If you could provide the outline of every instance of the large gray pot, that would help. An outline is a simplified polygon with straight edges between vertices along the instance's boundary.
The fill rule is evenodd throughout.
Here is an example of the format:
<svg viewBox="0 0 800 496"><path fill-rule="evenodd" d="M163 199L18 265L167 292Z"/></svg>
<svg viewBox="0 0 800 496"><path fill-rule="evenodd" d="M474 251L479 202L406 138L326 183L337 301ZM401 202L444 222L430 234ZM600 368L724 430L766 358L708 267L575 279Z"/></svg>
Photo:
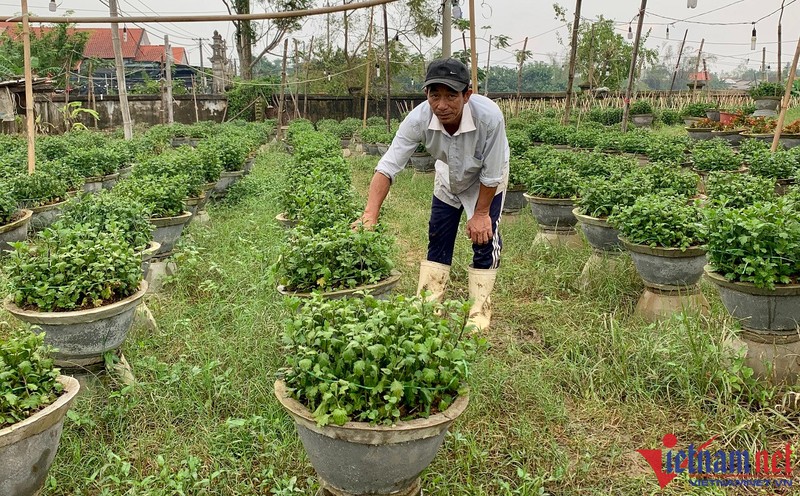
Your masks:
<svg viewBox="0 0 800 496"><path fill-rule="evenodd" d="M712 137L716 138L717 137L721 138L725 140L729 143L734 146L739 145L742 140L745 137L741 135L742 130L725 130L723 131L712 131Z"/></svg>
<svg viewBox="0 0 800 496"><path fill-rule="evenodd" d="M378 148L377 144L373 143L370 143L366 144L366 149L367 155L371 156L375 156L379 155Z"/></svg>
<svg viewBox="0 0 800 496"><path fill-rule="evenodd" d="M503 204L502 213L511 214L516 214L520 212L524 209L526 204L525 193L527 188L523 185L519 186L515 186L506 190Z"/></svg>
<svg viewBox="0 0 800 496"><path fill-rule="evenodd" d="M244 174L244 170L239 171L229 172L222 172L219 179L215 185L214 190L214 194L215 198L222 198L226 195L228 190L230 186L240 179Z"/></svg>
<svg viewBox="0 0 800 496"><path fill-rule="evenodd" d="M243 170L245 175L249 174L251 172L255 162L256 156L257 155L253 155L253 156L247 158L245 161Z"/></svg>
<svg viewBox="0 0 800 496"><path fill-rule="evenodd" d="M605 252L622 250L622 244L618 237L619 231L608 224L606 219L584 215L579 213L579 208L574 208L573 213L578 220L581 229L589 244L596 250Z"/></svg>
<svg viewBox="0 0 800 496"><path fill-rule="evenodd" d="M85 177L85 182L83 186L83 191L87 193L97 193L103 189L103 176Z"/></svg>
<svg viewBox="0 0 800 496"><path fill-rule="evenodd" d="M147 248L136 254L141 258L141 263L142 275L143 279L147 279L149 272L151 262L153 258L160 248L160 243L152 241L148 244Z"/></svg>
<svg viewBox="0 0 800 496"><path fill-rule="evenodd" d="M414 152L410 158L410 161L415 171L421 173L426 173L435 171L435 159L426 152Z"/></svg>
<svg viewBox="0 0 800 496"><path fill-rule="evenodd" d="M390 146L389 144L379 143L376 144L377 152L378 156L382 156L387 153Z"/></svg>
<svg viewBox="0 0 800 496"><path fill-rule="evenodd" d="M574 227L577 223L577 219L573 213L574 206L574 200L570 199L559 199L536 197L525 193L524 197L529 203L533 214L538 224L546 229L553 229L568 230Z"/></svg>
<svg viewBox="0 0 800 496"><path fill-rule="evenodd" d="M773 117L777 115L777 111L783 97L760 97L754 100L756 111L752 115L756 117Z"/></svg>
<svg viewBox="0 0 800 496"><path fill-rule="evenodd" d="M17 219L7 224L0 226L0 256L3 252L12 250L9 243L22 241L26 239L29 225L33 214L32 210L26 209L22 209L17 212Z"/></svg>
<svg viewBox="0 0 800 496"><path fill-rule="evenodd" d="M134 318L135 309L145 295L147 288L147 282L143 280L135 294L118 302L87 310L56 312L42 312L23 309L14 304L10 295L4 302L4 309L21 321L39 326L45 334L45 344L56 348L53 357L57 365L63 367L81 367L103 362L103 353L118 349L126 338Z"/></svg>
<svg viewBox="0 0 800 496"><path fill-rule="evenodd" d="M709 140L713 138L712 129L708 128L686 128L688 134L691 139L698 140Z"/></svg>
<svg viewBox="0 0 800 496"><path fill-rule="evenodd" d="M61 375L57 379L64 387L64 391L54 402L25 420L0 430L0 496L32 496L38 493L43 486L59 446L66 414L80 389L79 381L72 377Z"/></svg>
<svg viewBox="0 0 800 496"><path fill-rule="evenodd" d="M102 189L109 190L113 188L113 187L118 181L120 177L120 173L114 173L102 177Z"/></svg>
<svg viewBox="0 0 800 496"><path fill-rule="evenodd" d="M719 291L722 302L730 315L741 322L743 328L754 331L784 332L793 334L797 334L800 321L800 285L776 285L775 289L757 288L752 283L734 282L729 281L706 265L705 270L706 278L716 285Z"/></svg>
<svg viewBox="0 0 800 496"><path fill-rule="evenodd" d="M398 283L402 274L397 271L392 271L390 276L374 284L361 286L355 288L324 292L320 293L322 297L328 299L339 299L347 297L360 297L357 293L362 291L368 292L373 296L377 298L385 298L389 296L394 288ZM292 296L300 298L309 298L313 297L313 293L303 293L290 291L282 285L277 286L278 292L286 296Z"/></svg>
<svg viewBox="0 0 800 496"><path fill-rule="evenodd" d="M56 221L61 214L62 207L66 204L67 200L61 202L37 207L30 207L33 213L30 223L30 229L35 232L43 230Z"/></svg>
<svg viewBox="0 0 800 496"><path fill-rule="evenodd" d="M199 197L188 197L184 199L184 204L186 211L190 212L193 218L197 214L200 205L206 203L205 200L206 193L201 192ZM191 218L187 221L187 225L191 222Z"/></svg>
<svg viewBox="0 0 800 496"><path fill-rule="evenodd" d="M703 267L707 264L706 249L702 247L690 247L683 251L677 248L669 248L653 247L630 243L621 238L623 245L630 253L636 269L646 286L662 290L676 290L696 285L703 274Z"/></svg>
<svg viewBox="0 0 800 496"><path fill-rule="evenodd" d="M636 114L631 116L631 121L634 127L644 128L642 127L652 127L654 119L654 114Z"/></svg>
<svg viewBox="0 0 800 496"><path fill-rule="evenodd" d="M788 149L800 146L800 135L794 134L792 135L782 135L779 139L780 144L784 146L784 147Z"/></svg>
<svg viewBox="0 0 800 496"><path fill-rule="evenodd" d="M361 496L395 495L402 496L418 494L420 473L431 463L442 444L447 431L454 420L463 413L469 402L469 395L460 395L447 410L426 419L418 419L406 422L401 421L392 426L375 426L360 422L349 422L342 426L331 425L319 427L308 409L288 395L285 383L279 379L275 384L275 394L282 405L291 416L310 461L326 489L336 495Z"/></svg>
<svg viewBox="0 0 800 496"><path fill-rule="evenodd" d="M158 218L151 218L150 221L155 227L153 234L153 240L161 244L161 246L155 256L163 256L171 253L173 250L177 241L180 237L185 226L192 216L191 212L186 211L182 214L174 217Z"/></svg>

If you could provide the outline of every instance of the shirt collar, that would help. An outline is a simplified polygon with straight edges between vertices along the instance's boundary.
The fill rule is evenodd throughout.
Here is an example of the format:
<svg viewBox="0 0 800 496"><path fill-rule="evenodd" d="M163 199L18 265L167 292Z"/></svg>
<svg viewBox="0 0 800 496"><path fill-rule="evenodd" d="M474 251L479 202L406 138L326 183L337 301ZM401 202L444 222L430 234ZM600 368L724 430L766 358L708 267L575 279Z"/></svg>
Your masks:
<svg viewBox="0 0 800 496"><path fill-rule="evenodd" d="M476 127L472 115L469 103L464 105L462 112L462 116L459 127L453 136L456 136L463 133L475 131ZM429 130L446 132L437 116L433 114L428 128Z"/></svg>

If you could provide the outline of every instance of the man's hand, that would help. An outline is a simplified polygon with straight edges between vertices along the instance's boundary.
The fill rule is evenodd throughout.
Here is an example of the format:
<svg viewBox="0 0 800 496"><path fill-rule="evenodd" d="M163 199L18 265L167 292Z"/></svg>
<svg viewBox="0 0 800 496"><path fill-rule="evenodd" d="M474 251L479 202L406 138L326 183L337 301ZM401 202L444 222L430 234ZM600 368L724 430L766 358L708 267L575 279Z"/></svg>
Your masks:
<svg viewBox="0 0 800 496"><path fill-rule="evenodd" d="M467 222L467 234L474 244L483 245L488 243L493 238L491 217L487 214L481 214L476 212Z"/></svg>
<svg viewBox="0 0 800 496"><path fill-rule="evenodd" d="M356 230L362 227L367 230L372 230L377 225L378 221L377 217L367 213L363 213L359 219L355 221L351 224L351 229Z"/></svg>

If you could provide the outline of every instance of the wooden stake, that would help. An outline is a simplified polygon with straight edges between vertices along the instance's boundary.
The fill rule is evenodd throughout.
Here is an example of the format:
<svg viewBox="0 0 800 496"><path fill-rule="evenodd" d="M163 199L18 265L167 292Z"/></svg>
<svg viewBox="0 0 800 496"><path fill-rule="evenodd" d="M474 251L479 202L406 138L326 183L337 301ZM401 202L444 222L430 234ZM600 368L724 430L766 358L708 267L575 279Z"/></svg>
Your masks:
<svg viewBox="0 0 800 496"><path fill-rule="evenodd" d="M572 37L570 49L570 58L566 96L564 114L562 120L562 124L566 126L569 121L570 114L572 103L572 96L575 72L577 50L578 38L580 23L580 16L582 0L576 0L575 13L572 32Z"/></svg>
<svg viewBox="0 0 800 496"><path fill-rule="evenodd" d="M299 73L298 40L295 38L293 39L294 43L294 77L295 81L294 88L294 92L292 92L292 96L294 103L294 114L296 118L300 118L300 113L298 100L299 90Z"/></svg>
<svg viewBox="0 0 800 496"><path fill-rule="evenodd" d="M26 107L26 122L28 162L28 173L33 174L35 170L35 120L34 115L35 109L35 105L32 81L31 48L29 17L27 0L21 0L22 14L24 71Z"/></svg>
<svg viewBox="0 0 800 496"><path fill-rule="evenodd" d="M775 152L777 149L785 120L786 113L788 109L791 97L796 72L798 65L798 59L800 59L800 40L799 38L790 71L787 76L786 88L781 105L781 111L778 120L772 144L771 151Z"/></svg>
<svg viewBox="0 0 800 496"><path fill-rule="evenodd" d="M519 114L520 109L521 91L521 87L522 71L525 57L525 53L527 49L528 37L526 37L524 41L522 52L521 51L518 70L518 74L517 89L515 107L515 117Z"/></svg>
<svg viewBox="0 0 800 496"><path fill-rule="evenodd" d="M593 68L594 54L593 49L594 45L595 25L596 24L592 23L590 33L589 55L588 66L588 82L590 90L593 88Z"/></svg>
<svg viewBox="0 0 800 496"><path fill-rule="evenodd" d="M479 89L478 84L478 60L476 42L476 17L474 0L469 0L470 30L471 74L472 72L472 88L474 92L478 92Z"/></svg>
<svg viewBox="0 0 800 496"><path fill-rule="evenodd" d="M780 84L782 81L782 21L783 13L784 15L785 0L782 0L781 8L781 12L779 18L777 33L778 40L777 53L777 80Z"/></svg>
<svg viewBox="0 0 800 496"><path fill-rule="evenodd" d="M488 95L488 85L490 73L490 64L492 44L492 36L490 35L488 47L486 71L484 81L484 95Z"/></svg>
<svg viewBox="0 0 800 496"><path fill-rule="evenodd" d="M196 122L199 122L199 110L196 95L196 88L194 75L191 76L192 92L194 105L196 120Z"/></svg>
<svg viewBox="0 0 800 496"><path fill-rule="evenodd" d="M681 43L677 61L675 69L673 74L672 81L670 87L670 92L674 91L674 85L676 80L677 74L679 70L687 35L688 35L688 29L686 29L684 35L683 39Z"/></svg>
<svg viewBox="0 0 800 496"><path fill-rule="evenodd" d="M173 102L172 73L171 75L172 65L172 51L169 43L169 39L168 35L164 35L165 55L166 90L167 116L167 124L174 124Z"/></svg>
<svg viewBox="0 0 800 496"><path fill-rule="evenodd" d="M373 30L374 8L371 8L370 13L370 18L368 34L368 50L365 71L365 79L364 102L362 127L366 128L366 123L368 111L369 93L372 68L372 44Z"/></svg>
<svg viewBox="0 0 800 496"><path fill-rule="evenodd" d="M306 119L308 117L307 108L307 98L309 87L309 78L310 64L312 57L314 38L313 34L309 45L309 49L306 54L306 60L305 83L304 91L303 108L303 115Z"/></svg>
<svg viewBox="0 0 800 496"><path fill-rule="evenodd" d="M390 64L390 50L388 30L388 15L386 6L384 3L383 8L384 37L385 47L385 88L386 92L385 109L387 132L391 132L391 87Z"/></svg>
<svg viewBox="0 0 800 496"><path fill-rule="evenodd" d="M700 64L702 57L702 53L704 45L704 38L702 38L700 48L698 52L697 62L696 62L694 74L695 78L692 90L692 96L693 98L696 91L697 87L697 78Z"/></svg>
<svg viewBox="0 0 800 496"><path fill-rule="evenodd" d="M124 63L122 53L122 49L119 37L119 24L114 21L111 25L111 35L114 54L117 78L118 94L123 125L125 139L130 140L133 136L133 128L131 119L127 92ZM117 4L117 0L109 0L110 13L111 17L118 17Z"/></svg>
<svg viewBox="0 0 800 496"><path fill-rule="evenodd" d="M288 46L288 37L284 41L281 80L278 114L278 127L277 138L282 140L283 134L283 116L285 97L285 89L287 76L286 73L286 69Z"/></svg>
<svg viewBox="0 0 800 496"><path fill-rule="evenodd" d="M630 111L630 103L635 77L636 67L641 37L641 33L646 10L647 0L642 0L638 16L638 23L634 43L631 63L629 71L629 76L623 110L622 131L626 132L628 127L628 123Z"/></svg>

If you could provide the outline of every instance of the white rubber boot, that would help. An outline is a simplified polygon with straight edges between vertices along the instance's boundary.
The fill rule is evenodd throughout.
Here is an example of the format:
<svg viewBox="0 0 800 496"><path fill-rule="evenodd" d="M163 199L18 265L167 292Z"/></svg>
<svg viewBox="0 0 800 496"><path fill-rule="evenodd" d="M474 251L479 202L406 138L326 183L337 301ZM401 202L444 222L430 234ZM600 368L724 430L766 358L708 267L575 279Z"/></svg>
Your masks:
<svg viewBox="0 0 800 496"><path fill-rule="evenodd" d="M477 269L470 267L468 268L469 290L469 296L473 303L469 315L468 324L476 325L474 331L482 331L488 329L490 324L492 311L490 295L493 289L495 282L497 273L497 269Z"/></svg>
<svg viewBox="0 0 800 496"><path fill-rule="evenodd" d="M420 272L417 293L418 297L424 291L431 292L425 300L443 302L446 288L449 278L450 270L450 266L435 262L425 260L420 263Z"/></svg>

